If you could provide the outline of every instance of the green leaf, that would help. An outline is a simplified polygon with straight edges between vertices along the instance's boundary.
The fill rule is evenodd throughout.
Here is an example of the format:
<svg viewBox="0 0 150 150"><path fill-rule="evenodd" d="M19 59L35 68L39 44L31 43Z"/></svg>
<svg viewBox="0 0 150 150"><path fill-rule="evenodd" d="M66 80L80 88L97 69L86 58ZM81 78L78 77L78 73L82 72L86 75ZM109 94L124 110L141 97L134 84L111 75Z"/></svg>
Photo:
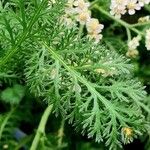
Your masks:
<svg viewBox="0 0 150 150"><path fill-rule="evenodd" d="M25 88L22 86L17 84L15 85L11 88L10 87L5 89L6 90L2 91L1 96L1 100L7 103L14 104L18 104L24 96L25 92Z"/></svg>

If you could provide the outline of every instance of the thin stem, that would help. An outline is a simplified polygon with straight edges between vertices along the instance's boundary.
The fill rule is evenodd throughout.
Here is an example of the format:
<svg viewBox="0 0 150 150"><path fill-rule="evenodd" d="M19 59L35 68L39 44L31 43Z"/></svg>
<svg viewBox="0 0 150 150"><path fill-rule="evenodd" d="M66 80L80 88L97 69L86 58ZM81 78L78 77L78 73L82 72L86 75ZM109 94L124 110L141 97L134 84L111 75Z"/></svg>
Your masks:
<svg viewBox="0 0 150 150"><path fill-rule="evenodd" d="M4 129L7 123L11 116L14 112L16 108L12 108L11 110L7 115L2 123L0 127L0 140L1 140Z"/></svg>
<svg viewBox="0 0 150 150"><path fill-rule="evenodd" d="M39 143L41 136L45 134L45 128L48 118L51 113L53 106L54 105L49 105L44 112L44 113L39 124L39 126L37 130L36 134L32 143L30 150L37 150L37 147Z"/></svg>
<svg viewBox="0 0 150 150"><path fill-rule="evenodd" d="M64 126L65 122L64 119L62 119L60 129L58 131L58 147L61 147L64 134Z"/></svg>
<svg viewBox="0 0 150 150"><path fill-rule="evenodd" d="M128 42L131 41L131 33L129 29L127 27L126 29L128 38Z"/></svg>
<svg viewBox="0 0 150 150"><path fill-rule="evenodd" d="M150 21L146 21L148 22L138 23L130 25L133 27L137 27L146 25L150 25Z"/></svg>
<svg viewBox="0 0 150 150"><path fill-rule="evenodd" d="M90 7L90 9L96 4L100 1L98 0L94 0L96 1L91 2L89 9Z"/></svg>
<svg viewBox="0 0 150 150"><path fill-rule="evenodd" d="M80 39L82 35L84 27L84 25L80 25L79 29L78 38Z"/></svg>

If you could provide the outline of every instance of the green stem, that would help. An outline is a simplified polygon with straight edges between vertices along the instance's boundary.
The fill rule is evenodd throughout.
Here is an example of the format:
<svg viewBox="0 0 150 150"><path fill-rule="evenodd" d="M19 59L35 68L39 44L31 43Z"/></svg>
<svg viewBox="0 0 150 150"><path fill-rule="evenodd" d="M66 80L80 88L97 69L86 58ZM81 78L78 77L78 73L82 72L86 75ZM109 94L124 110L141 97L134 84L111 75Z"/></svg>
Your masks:
<svg viewBox="0 0 150 150"><path fill-rule="evenodd" d="M45 128L48 118L51 113L53 106L54 105L49 105L44 112L44 113L39 124L39 126L37 130L36 134L32 143L30 150L37 150L37 147L39 143L41 136L45 134Z"/></svg>
<svg viewBox="0 0 150 150"><path fill-rule="evenodd" d="M84 27L84 25L80 25L79 29L78 38L80 39L82 35Z"/></svg>
<svg viewBox="0 0 150 150"><path fill-rule="evenodd" d="M94 0L96 1L91 2L89 9L90 7L90 9L96 4L100 1L98 0Z"/></svg>
<svg viewBox="0 0 150 150"><path fill-rule="evenodd" d="M1 140L4 129L7 124L7 123L11 116L14 112L16 108L12 108L11 110L7 115L2 123L0 127L0 140Z"/></svg>
<svg viewBox="0 0 150 150"><path fill-rule="evenodd" d="M58 131L58 147L61 147L64 134L64 126L65 122L64 119L62 119L60 129Z"/></svg>
<svg viewBox="0 0 150 150"><path fill-rule="evenodd" d="M126 28L128 38L128 42L131 41L131 33L129 29L130 28Z"/></svg>
<svg viewBox="0 0 150 150"><path fill-rule="evenodd" d="M150 21L146 21L148 22L138 23L130 25L133 27L138 27L148 25L150 25Z"/></svg>

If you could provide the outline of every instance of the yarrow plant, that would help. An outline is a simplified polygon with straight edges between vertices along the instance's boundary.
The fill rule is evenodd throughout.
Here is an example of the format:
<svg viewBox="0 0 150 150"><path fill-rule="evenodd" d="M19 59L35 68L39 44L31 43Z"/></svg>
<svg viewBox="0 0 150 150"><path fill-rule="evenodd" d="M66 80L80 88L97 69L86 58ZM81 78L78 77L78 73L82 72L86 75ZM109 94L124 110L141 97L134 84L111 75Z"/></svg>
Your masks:
<svg viewBox="0 0 150 150"><path fill-rule="evenodd" d="M58 149L63 149L70 145L64 144L69 138L64 139L66 123L74 125L72 130L76 130L78 134L104 145L104 149L114 150L123 149L124 144L128 144L148 131L150 126L147 117L150 113L145 87L138 78L134 77L134 65L131 64L132 61L125 56L136 58L139 54L138 49L140 49L141 44L144 40L145 47L150 51L150 31L147 27L149 24L149 18L143 18L138 20L136 24L131 24L127 21L119 18L126 13L132 15L143 6L150 3L148 0L112 0L111 3L97 0L91 2L84 0L37 0L33 1L11 0L10 2L0 1L0 45L1 49L0 58L0 83L3 88L0 95L3 103L9 105L11 111L5 114L0 116L0 137L3 147L7 147L10 143L13 149L18 149L23 146L27 147L31 150ZM46 103L47 107L42 116L38 128L34 133L34 137L22 134L28 139L20 142L12 138L5 138L7 131L13 131L10 121L14 119L14 126L20 128L19 122L24 122L23 118L29 115L35 118L32 114L26 112L20 116L18 112L24 108L27 110L35 106L29 106L32 102L25 100L30 97L29 94L41 105ZM49 129L53 123L47 119L52 113L61 118L61 124L56 137L56 132L51 136ZM20 118L18 121L14 116L14 114ZM109 12L108 4L112 11ZM116 28L122 32L116 32ZM10 87L5 86L5 84L9 85ZM95 11L98 15L94 15ZM137 28L143 26L145 28ZM9 142L7 145L3 143ZM36 123L33 120L32 124Z"/></svg>

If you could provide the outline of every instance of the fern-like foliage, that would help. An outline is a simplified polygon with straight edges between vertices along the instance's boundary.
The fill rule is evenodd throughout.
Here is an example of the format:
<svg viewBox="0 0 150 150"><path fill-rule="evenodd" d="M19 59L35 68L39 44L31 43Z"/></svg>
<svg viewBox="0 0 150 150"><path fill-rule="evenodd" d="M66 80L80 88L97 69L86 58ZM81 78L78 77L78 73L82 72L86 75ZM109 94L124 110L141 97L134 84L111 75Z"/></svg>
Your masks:
<svg viewBox="0 0 150 150"><path fill-rule="evenodd" d="M12 108L12 110L10 112L3 114L0 115L0 126L1 124L0 129L0 146L2 150L2 146L5 144L8 144L9 146L9 148L14 147L16 143L15 139L13 138L14 130L15 127L18 123L19 118L18 117L15 113L16 109L17 108Z"/></svg>
<svg viewBox="0 0 150 150"><path fill-rule="evenodd" d="M15 9L15 13L13 10L12 18L16 20L12 22L11 18L7 18L5 10L1 15L2 16L1 23L2 28L0 30L5 31L1 37L1 38L5 36L5 42L1 44L4 52L3 52L0 63L0 68L3 73L6 70L11 70L21 75L20 80L24 80L30 89L37 97L41 97L49 103L54 105L54 112L58 115L60 114L71 123L75 125L78 129L82 128L82 133L87 134L89 138L94 138L98 142L104 141L109 148L115 150L123 144L131 142L133 138L142 133L146 127L146 120L142 112L142 108L149 110L144 104L144 99L146 95L144 88L138 80L133 79L132 71L133 67L125 57L119 54L114 50L110 50L105 46L100 44L96 45L91 41L85 38L79 38L78 33L78 28L69 29L62 23L61 15L64 11L64 1L58 1L54 4L48 5L48 1L44 0L40 3L35 4L24 2L21 0L15 0L15 8L12 2L8 8L9 9ZM29 4L28 10L25 6ZM19 34L15 35L14 30ZM15 29L17 23L19 27ZM11 63L15 64L12 67ZM15 15L20 14L21 16Z"/></svg>

